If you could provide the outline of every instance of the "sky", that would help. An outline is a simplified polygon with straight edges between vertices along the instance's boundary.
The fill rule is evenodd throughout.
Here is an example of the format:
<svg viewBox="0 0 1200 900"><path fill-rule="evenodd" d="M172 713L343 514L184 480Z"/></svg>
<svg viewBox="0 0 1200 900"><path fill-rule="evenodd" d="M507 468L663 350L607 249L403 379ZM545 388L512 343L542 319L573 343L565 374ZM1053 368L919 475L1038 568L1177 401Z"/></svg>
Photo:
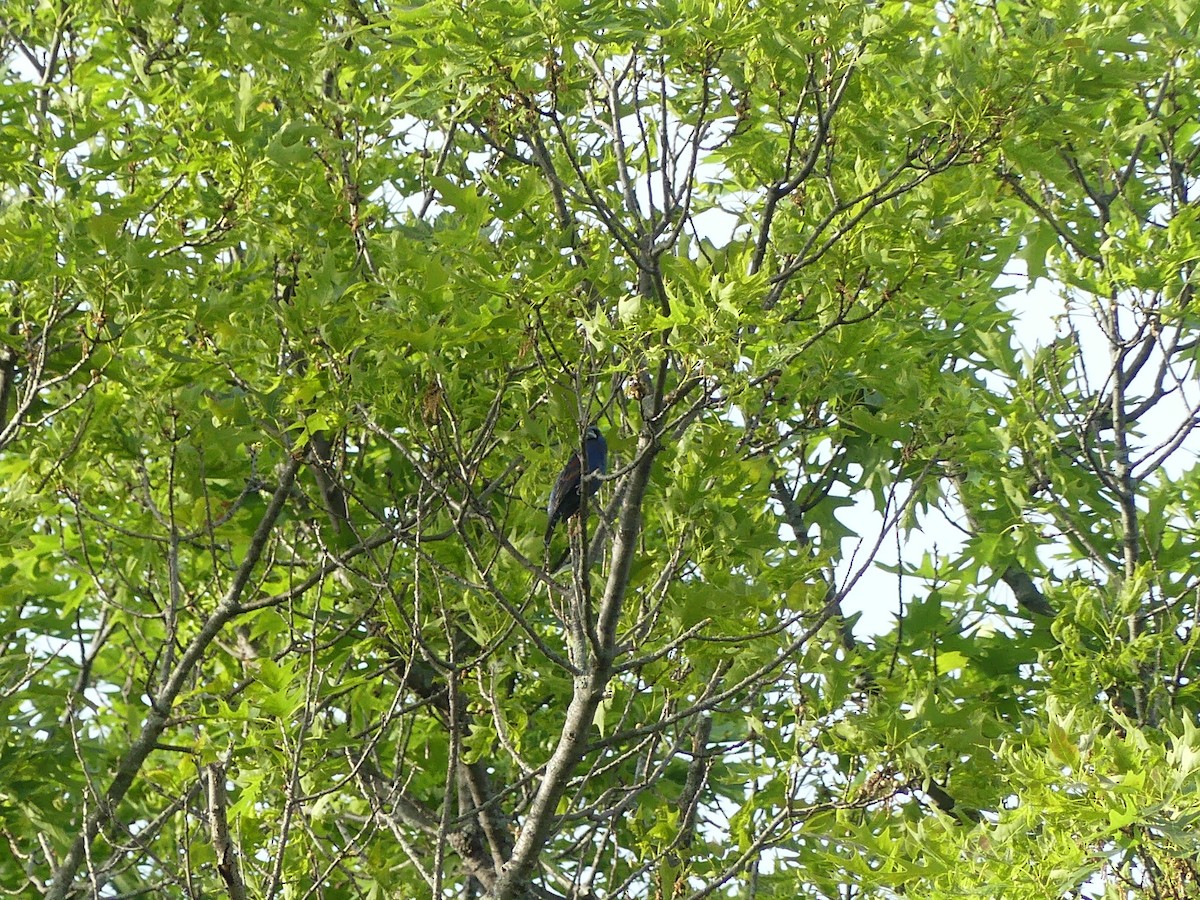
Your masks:
<svg viewBox="0 0 1200 900"><path fill-rule="evenodd" d="M952 554L963 545L965 535L940 513L932 510L928 513L917 512L918 528L901 536L899 550L894 529L883 541L872 565L843 601L843 613L848 616L862 614L855 628L857 637L866 638L891 631L898 616L900 603L909 599L918 585L916 579L899 577L879 566L895 567L898 559L915 567L927 553ZM1060 332L1055 318L1065 313L1065 304L1058 289L1045 279L1026 291L1027 278L1009 278L1018 291L1006 298L1005 304L1014 314L1014 329L1018 346L1031 353L1039 346L1044 346ZM865 537L843 539L843 560L838 570L839 583L849 576L873 543L883 525L883 517L875 510L871 494L864 492L839 517L843 523ZM994 599L1016 609L1015 600L1007 587L1000 582L995 589ZM853 568L849 563L860 540L859 561Z"/></svg>
<svg viewBox="0 0 1200 900"><path fill-rule="evenodd" d="M901 600L911 598L920 586L918 580L910 576L897 585L897 576L877 566L895 566L898 558L910 565L917 565L926 553L951 554L963 545L964 535L940 513L918 514L918 528L902 537L898 554L894 531L884 540L876 557L877 565L868 570L842 604L846 615L862 614L855 633L864 639L893 629ZM1002 302L1012 312L1017 347L1031 354L1074 329L1079 338L1082 360L1094 388L1102 384L1111 364L1108 342L1091 311L1078 302L1067 303L1063 286L1042 278L1032 285L1023 273L1005 276L1001 284L1017 289ZM1139 421L1143 435L1136 445L1148 451L1170 435L1180 423L1190 417L1189 404L1194 408L1199 393L1194 371L1181 373L1179 389ZM864 537L860 557L870 548L882 525L882 517L874 510L871 496L864 494L840 516L842 521ZM1193 434L1161 467L1172 478L1193 466L1200 455L1200 434ZM993 600L1016 610L1015 598L1002 582L994 588ZM1134 384L1143 393L1150 388L1150 364L1146 376ZM843 545L844 557L848 560L858 540L847 538ZM851 570L845 561L839 569L839 577L844 580Z"/></svg>

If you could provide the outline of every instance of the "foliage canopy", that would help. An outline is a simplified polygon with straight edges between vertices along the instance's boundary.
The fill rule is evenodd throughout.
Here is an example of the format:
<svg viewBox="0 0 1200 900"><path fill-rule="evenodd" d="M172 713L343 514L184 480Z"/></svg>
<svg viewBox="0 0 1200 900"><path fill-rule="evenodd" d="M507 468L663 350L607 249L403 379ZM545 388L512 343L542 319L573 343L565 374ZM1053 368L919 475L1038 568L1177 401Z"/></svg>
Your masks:
<svg viewBox="0 0 1200 900"><path fill-rule="evenodd" d="M0 542L0 888L49 896L599 897L1196 896L1200 778L1195 679L1198 499L1195 289L1200 248L1200 11L1182 0L1141 3L658 2L180 3L83 1L2 6L0 100ZM608 436L610 470L583 523L542 551L545 494L591 422ZM1014 274L1055 286L1065 305L1056 330L1024 349L1015 342ZM954 536L884 581L873 570L882 551L931 528ZM863 637L849 609L893 609L884 633ZM880 524L846 512L869 501Z"/></svg>

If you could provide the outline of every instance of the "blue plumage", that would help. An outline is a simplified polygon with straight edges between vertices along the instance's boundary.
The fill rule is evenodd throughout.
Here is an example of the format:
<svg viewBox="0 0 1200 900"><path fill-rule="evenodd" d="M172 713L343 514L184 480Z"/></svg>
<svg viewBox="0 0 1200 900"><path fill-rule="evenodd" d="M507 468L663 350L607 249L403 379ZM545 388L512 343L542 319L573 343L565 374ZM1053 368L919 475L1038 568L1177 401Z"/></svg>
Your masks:
<svg viewBox="0 0 1200 900"><path fill-rule="evenodd" d="M548 521L545 537L546 545L550 542L554 528L558 523L577 513L581 504L581 463L578 453L573 453L555 482L547 504ZM584 448L588 473L605 474L607 461L607 443L596 426L590 426L585 435ZM589 478L586 483L587 497L594 495L599 486L599 481Z"/></svg>

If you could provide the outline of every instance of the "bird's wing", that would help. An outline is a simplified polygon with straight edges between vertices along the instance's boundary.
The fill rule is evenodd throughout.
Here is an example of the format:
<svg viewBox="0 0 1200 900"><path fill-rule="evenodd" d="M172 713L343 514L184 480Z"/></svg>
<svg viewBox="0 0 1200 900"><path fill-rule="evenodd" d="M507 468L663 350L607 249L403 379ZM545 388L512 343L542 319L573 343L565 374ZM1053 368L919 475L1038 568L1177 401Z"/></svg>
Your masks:
<svg viewBox="0 0 1200 900"><path fill-rule="evenodd" d="M568 498L573 494L577 495L581 476L581 464L578 455L572 455L558 477L551 492L547 508L552 522L566 514L561 512L565 503L569 503Z"/></svg>

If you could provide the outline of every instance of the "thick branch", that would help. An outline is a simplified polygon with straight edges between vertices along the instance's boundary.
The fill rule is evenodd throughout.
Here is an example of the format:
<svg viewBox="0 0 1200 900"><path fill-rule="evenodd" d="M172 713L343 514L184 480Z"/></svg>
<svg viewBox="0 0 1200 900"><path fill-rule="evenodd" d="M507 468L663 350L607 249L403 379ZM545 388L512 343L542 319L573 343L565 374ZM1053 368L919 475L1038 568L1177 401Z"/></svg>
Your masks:
<svg viewBox="0 0 1200 900"><path fill-rule="evenodd" d="M205 774L207 782L207 804L211 839L216 857L218 871L227 888L231 900L245 900L247 894L237 853L229 834L226 811L228 800L225 787L225 769L220 763L214 763L207 767Z"/></svg>
<svg viewBox="0 0 1200 900"><path fill-rule="evenodd" d="M612 564L597 618L595 654L585 670L575 677L572 696L557 745L546 765L545 773L513 848L513 852L492 892L493 900L511 900L525 893L543 848L554 826L557 808L577 765L585 753L589 731L613 670L616 637L620 608L628 589L629 577L641 524L641 510L656 452L653 436L647 434L642 437L636 456L640 461L629 474L614 536Z"/></svg>

